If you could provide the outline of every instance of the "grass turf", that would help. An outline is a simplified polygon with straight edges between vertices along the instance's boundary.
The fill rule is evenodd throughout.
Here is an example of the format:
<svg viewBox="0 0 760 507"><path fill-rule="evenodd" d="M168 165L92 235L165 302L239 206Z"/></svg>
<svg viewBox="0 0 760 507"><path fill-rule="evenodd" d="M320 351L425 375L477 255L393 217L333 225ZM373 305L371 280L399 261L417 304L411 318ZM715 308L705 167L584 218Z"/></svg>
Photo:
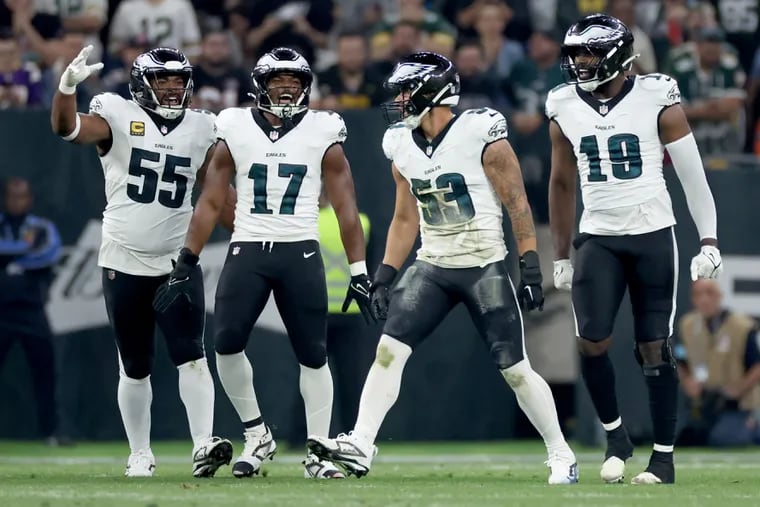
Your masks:
<svg viewBox="0 0 760 507"><path fill-rule="evenodd" d="M128 450L125 443L87 443L68 448L48 448L38 443L0 442L0 506L7 507L106 507L139 506L143 507L304 506L516 506L668 506L731 507L760 505L760 455L759 451L728 452L680 450L677 455L677 484L672 486L603 485L598 478L601 451L594 449L581 449L578 453L581 483L574 486L551 487L546 484L547 472L543 448L538 443L383 443L370 475L360 480L353 478L341 481L311 481L302 478L302 452L280 452L273 462L265 464L262 476L246 480L232 478L229 467L222 467L214 479L193 479L190 473L189 443L159 442L153 448L157 461L156 477L146 479L127 479L122 476ZM639 449L628 465L629 476L643 469L649 454L647 449ZM242 443L232 442L238 452Z"/></svg>

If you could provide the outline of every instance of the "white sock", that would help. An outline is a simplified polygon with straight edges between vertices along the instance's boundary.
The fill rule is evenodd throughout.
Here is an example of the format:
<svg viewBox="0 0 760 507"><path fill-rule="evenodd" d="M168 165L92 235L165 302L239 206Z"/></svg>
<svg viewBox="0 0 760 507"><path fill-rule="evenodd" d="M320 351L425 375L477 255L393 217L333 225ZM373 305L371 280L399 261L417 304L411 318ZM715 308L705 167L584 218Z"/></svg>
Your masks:
<svg viewBox="0 0 760 507"><path fill-rule="evenodd" d="M387 413L397 400L399 392L404 367L412 352L409 346L383 333L378 345L375 359L368 374L361 396L357 420L354 431L361 437L370 442L374 442L380 427Z"/></svg>
<svg viewBox="0 0 760 507"><path fill-rule="evenodd" d="M519 406L542 437L549 453L568 450L569 448L561 431L553 397L549 387L545 380L533 370L527 358L500 372L515 393Z"/></svg>
<svg viewBox="0 0 760 507"><path fill-rule="evenodd" d="M300 373L299 386L304 402L306 418L307 434L327 437L329 432L333 401L333 381L329 367L327 363L316 370L300 364Z"/></svg>
<svg viewBox="0 0 760 507"><path fill-rule="evenodd" d="M150 381L150 375L142 379L134 379L127 377L124 373L120 373L117 394L117 399L129 445L132 453L150 448L151 407L152 399L152 389Z"/></svg>
<svg viewBox="0 0 760 507"><path fill-rule="evenodd" d="M217 368L221 383L225 391L243 423L251 421L261 417L261 415L253 384L253 374L251 365L244 351L236 354L224 355L216 354Z"/></svg>
<svg viewBox="0 0 760 507"><path fill-rule="evenodd" d="M616 420L610 423L602 423L603 429L608 432L618 428L618 427L622 426L622 420L619 416Z"/></svg>
<svg viewBox="0 0 760 507"><path fill-rule="evenodd" d="M203 358L185 363L177 367L178 371L179 394L186 410L190 431L194 446L197 446L212 436L213 425L215 396L213 380L205 356Z"/></svg>

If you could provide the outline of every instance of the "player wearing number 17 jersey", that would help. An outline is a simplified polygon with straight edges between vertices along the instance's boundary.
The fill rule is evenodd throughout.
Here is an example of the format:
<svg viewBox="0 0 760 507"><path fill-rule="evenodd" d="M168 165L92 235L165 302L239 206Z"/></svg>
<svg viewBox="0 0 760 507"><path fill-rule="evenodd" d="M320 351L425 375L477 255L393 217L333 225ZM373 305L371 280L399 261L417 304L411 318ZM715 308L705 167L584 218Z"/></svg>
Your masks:
<svg viewBox="0 0 760 507"><path fill-rule="evenodd" d="M550 186L550 219L556 255L554 281L558 289L571 289L584 380L607 435L607 449L600 475L605 482L622 481L626 462L634 450L618 413L613 367L607 354L615 317L627 286L634 315L635 356L641 366L648 389L655 444L647 469L632 479L633 484L671 483L675 481L673 454L677 405L677 377L669 340L673 332L678 271L678 258L673 227L675 221L663 174L663 150L667 150L684 189L690 211L700 236L702 248L691 264L691 279L717 277L722 265L717 245L715 205L706 180L697 147L680 103L680 92L674 80L661 74L625 76L633 60L633 34L621 21L599 13L583 18L568 30L563 45L562 65L571 78L568 84L554 89L547 97L546 112L551 121L552 163ZM574 269L569 258L570 242L575 223L575 173L579 174L584 208L577 238L572 242L576 250Z"/></svg>
<svg viewBox="0 0 760 507"><path fill-rule="evenodd" d="M75 87L103 64L86 65L86 59L93 47L88 45L64 71L53 104L51 120L54 131L66 140L81 144L95 144L104 170L107 204L103 216L102 239L98 261L103 270L102 282L108 316L115 335L119 356L118 403L131 450L126 476L153 476L155 461L150 448L150 412L152 397L150 378L154 353L154 330L157 323L165 338L170 357L178 369L180 397L185 404L193 443L194 476L213 476L217 469L231 460L232 448L230 442L212 436L214 401L214 389L203 346L205 314L202 279L199 275L190 297L161 312L156 313L151 305L158 287L168 278L173 255L182 243L192 211L191 194L196 175L202 176L206 167L207 154L215 139L213 115L188 109L192 91L192 68L182 52L172 48L157 48L138 56L132 65L130 87L133 100L126 100L114 94L101 94L92 99L89 114L76 114Z"/></svg>
<svg viewBox="0 0 760 507"><path fill-rule="evenodd" d="M235 209L234 231L216 292L215 317L215 347L219 374L223 386L244 426L245 448L233 466L233 474L240 479L258 474L263 461L274 456L277 445L261 414L254 390L251 365L245 353L250 333L272 292L300 367L300 389L305 403L307 431L326 436L329 430L333 396L332 377L327 363L326 344L327 296L325 275L318 243L318 203L323 181L327 195L336 213L352 276L343 310L354 300L369 318L369 283L365 261L365 243L355 199L352 175L341 145L348 135L342 118L333 112L309 110L308 101L313 76L305 58L290 48L277 48L259 58L252 74L257 108L230 108L221 112L217 120L217 144L178 264L159 303L180 296L192 275L183 267L187 259L195 259L203 248L224 205L226 189L234 176L238 197ZM308 478L339 478L344 475L333 465L308 454L303 475Z"/></svg>
<svg viewBox="0 0 760 507"><path fill-rule="evenodd" d="M576 460L561 432L552 395L546 382L533 370L525 353L520 302L526 311L543 307L542 283L531 211L527 201L519 165L507 138L506 120L499 112L486 108L453 114L451 108L459 102L460 78L450 61L437 53L421 52L401 59L385 83L397 96L394 102L385 106L388 113L400 113L400 121L391 125L383 138L383 150L391 162L396 188L395 212L387 237L385 256L373 279L372 304L377 317L387 319L361 398L358 418L353 432L331 440L312 434L307 444L318 455L339 464L358 477L368 473L376 449L374 443L382 421L399 394L403 369L414 348L421 344L451 310L460 302L466 306L498 369L514 391L519 404L543 438L549 454L550 484L570 484L578 481ZM520 254L521 284L516 295L506 268L502 220L502 203L507 207ZM405 261L421 228L422 242L416 260L388 294L398 270Z"/></svg>

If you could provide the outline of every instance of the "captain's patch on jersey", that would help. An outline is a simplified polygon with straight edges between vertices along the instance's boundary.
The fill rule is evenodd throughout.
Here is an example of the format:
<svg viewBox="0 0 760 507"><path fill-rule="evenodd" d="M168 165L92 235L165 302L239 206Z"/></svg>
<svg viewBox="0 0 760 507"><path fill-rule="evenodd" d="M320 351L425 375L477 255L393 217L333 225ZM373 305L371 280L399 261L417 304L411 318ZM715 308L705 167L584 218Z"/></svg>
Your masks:
<svg viewBox="0 0 760 507"><path fill-rule="evenodd" d="M145 136L145 123L141 121L130 121L130 135L135 136Z"/></svg>

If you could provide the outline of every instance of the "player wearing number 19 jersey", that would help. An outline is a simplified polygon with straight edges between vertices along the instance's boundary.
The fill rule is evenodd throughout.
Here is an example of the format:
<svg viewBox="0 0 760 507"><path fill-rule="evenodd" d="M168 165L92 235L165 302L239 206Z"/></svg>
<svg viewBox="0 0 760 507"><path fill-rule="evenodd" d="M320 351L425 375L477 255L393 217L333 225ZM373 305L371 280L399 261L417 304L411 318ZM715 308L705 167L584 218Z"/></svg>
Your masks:
<svg viewBox="0 0 760 507"><path fill-rule="evenodd" d="M673 449L677 404L677 377L669 340L673 330L678 270L678 259L673 228L675 221L663 174L663 152L666 147L686 195L688 206L701 237L701 251L691 262L691 279L716 277L722 266L717 245L715 206L704 173L696 143L680 105L680 92L674 80L661 74L626 76L633 60L633 35L621 21L598 13L583 18L568 30L563 45L562 65L572 79L549 93L546 104L552 143L552 164L550 184L550 218L556 255L554 281L558 289L571 289L580 352L582 373L598 415L607 433L607 449L600 477L609 483L622 481L626 461L634 451L618 412L612 365L606 351L609 346L615 317L627 286L634 315L635 352L648 388L655 443L647 469L633 478L633 484L674 483ZM572 242L577 252L572 265L569 258L570 242L575 223L575 173L579 174L584 208L577 238Z"/></svg>
<svg viewBox="0 0 760 507"><path fill-rule="evenodd" d="M327 296L325 275L318 243L318 201L323 183L337 217L352 276L343 311L354 299L369 318L369 279L366 272L364 237L355 200L352 174L341 145L348 135L341 116L331 112L309 110L308 101L313 76L305 58L290 48L277 48L259 58L252 74L257 108L230 108L221 112L217 120L217 144L178 264L159 303L181 295L189 277L184 266L186 259L197 259L225 202L225 190L234 177L238 197L235 209L234 231L217 289L215 311L215 348L220 379L245 428L245 448L233 466L233 474L240 479L258 474L263 461L273 456L277 445L261 414L254 391L251 365L244 352L254 325L272 293L300 366L300 389L305 403L307 431L326 436L330 425L333 389L326 351ZM339 478L343 476L335 466L308 454L303 475L308 478Z"/></svg>
<svg viewBox="0 0 760 507"><path fill-rule="evenodd" d="M391 161L396 187L395 213L388 233L384 261L375 274L372 290L373 310L379 318L388 317L361 398L359 412L354 431L331 440L312 434L307 444L317 454L341 465L358 476L368 473L375 449L374 442L383 419L399 394L402 372L413 349L422 343L457 303L465 304L498 369L515 392L519 405L542 436L548 450L551 484L577 483L577 465L559 427L554 401L547 384L532 368L525 353L520 301L526 310L542 308L543 300L534 226L517 160L507 139L507 124L501 113L488 108L467 111L455 116L451 109L459 100L460 78L450 61L439 54L422 52L400 60L385 85L398 96L393 103L386 105L386 112L400 113L400 121L391 125L383 138L383 151ZM507 207L520 254L521 284L516 295L506 268L502 220L502 202ZM416 260L388 294L398 270L405 261L421 228L421 245Z"/></svg>
<svg viewBox="0 0 760 507"><path fill-rule="evenodd" d="M131 451L126 472L129 477L154 475L155 461L150 448L150 408L152 397L150 378L154 353L154 329L157 323L165 338L168 351L179 372L179 391L187 412L193 442L194 476L213 476L217 469L231 460L232 448L229 442L212 436L214 400L214 389L203 346L205 314L202 279L199 275L190 297L161 312L155 312L151 304L158 287L167 279L172 267L172 256L181 245L192 213L191 194L196 175L205 172L207 154L215 140L213 115L188 109L192 91L192 67L180 51L170 48L158 48L138 56L132 65L130 87L133 100L126 100L114 94L97 95L91 102L89 114L76 114L75 87L103 64L87 65L85 61L93 46L87 46L66 69L54 99L51 119L54 131L68 141L96 145L104 171L107 203L103 216L102 240L98 262L102 269L103 288L109 319L115 335L119 356L118 402Z"/></svg>

